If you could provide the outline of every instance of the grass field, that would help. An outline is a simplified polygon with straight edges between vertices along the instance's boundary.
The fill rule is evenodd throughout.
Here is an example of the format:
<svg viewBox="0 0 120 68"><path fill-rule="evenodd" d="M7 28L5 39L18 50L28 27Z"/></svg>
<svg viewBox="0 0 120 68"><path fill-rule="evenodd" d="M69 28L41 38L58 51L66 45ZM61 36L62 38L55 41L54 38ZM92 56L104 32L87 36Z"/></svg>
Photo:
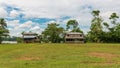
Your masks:
<svg viewBox="0 0 120 68"><path fill-rule="evenodd" d="M0 47L0 68L120 68L120 44L102 44L88 43L86 44L1 44Z"/></svg>

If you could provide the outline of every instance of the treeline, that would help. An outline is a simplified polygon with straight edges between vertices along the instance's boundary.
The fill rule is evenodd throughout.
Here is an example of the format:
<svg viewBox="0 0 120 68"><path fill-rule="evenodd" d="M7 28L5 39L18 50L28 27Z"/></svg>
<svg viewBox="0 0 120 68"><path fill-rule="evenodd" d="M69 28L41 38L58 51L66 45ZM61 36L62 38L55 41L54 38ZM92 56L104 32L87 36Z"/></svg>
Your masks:
<svg viewBox="0 0 120 68"><path fill-rule="evenodd" d="M77 21L75 20L69 20L66 25L66 29L64 29L64 28L59 26L59 24L55 23L48 24L47 28L42 32L41 37L42 41L45 42L57 43L64 42L64 39L65 33L70 31L71 32L78 32L82 33L84 32L80 30L82 29L80 29Z"/></svg>
<svg viewBox="0 0 120 68"><path fill-rule="evenodd" d="M90 30L87 35L86 37L88 42L99 42L114 43L119 43L120 41L120 22L117 20L119 20L119 16L115 13L112 13L109 18L109 21L111 22L105 22L101 16L100 15L100 11L98 10L93 10L95 11L91 11L93 12L91 13L93 17L93 19L91 21L91 25Z"/></svg>
<svg viewBox="0 0 120 68"><path fill-rule="evenodd" d="M107 22L105 22L103 18L100 15L100 11L98 10L93 10L91 13L93 17L91 20L91 23L90 30L85 36L85 41L88 42L104 43L120 43L120 26L119 17L116 13L112 13L108 19L110 20ZM75 20L69 20L66 24L66 28L60 27L59 24L55 23L57 22L49 24L48 24L44 31L43 31L41 35L38 35L40 40L43 42L47 42L56 43L64 42L64 37L66 32L78 32L83 33L83 32L79 27L79 23ZM4 19L2 19L4 18L0 19L0 42L3 40L1 39L4 35L5 37L8 32L9 34L9 32L7 28L7 24L6 24ZM22 40L22 38L17 38L20 43Z"/></svg>
<svg viewBox="0 0 120 68"><path fill-rule="evenodd" d="M85 41L88 42L104 43L120 43L120 22L117 20L119 20L119 16L115 13L112 13L109 18L108 18L110 22L105 22L101 16L100 17L100 12L99 10L95 10L91 12L91 13L93 17L91 21L90 31L85 35ZM64 36L65 32L70 32L67 30L71 30L71 32L78 32L83 33L83 32L78 26L78 22L75 20L69 20L66 25L66 29L65 29L61 27L58 26L60 25L55 23L49 24L48 23L48 27L42 32L42 36L43 40L47 42L50 41L54 43L62 41L64 41Z"/></svg>

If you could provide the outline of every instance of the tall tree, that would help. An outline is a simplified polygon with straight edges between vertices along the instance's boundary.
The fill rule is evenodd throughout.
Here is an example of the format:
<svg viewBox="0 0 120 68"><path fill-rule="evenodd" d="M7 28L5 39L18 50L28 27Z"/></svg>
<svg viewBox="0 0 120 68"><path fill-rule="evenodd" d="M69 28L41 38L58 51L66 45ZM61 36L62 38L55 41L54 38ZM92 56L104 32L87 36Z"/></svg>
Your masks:
<svg viewBox="0 0 120 68"><path fill-rule="evenodd" d="M120 23L118 21L119 16L115 13L112 13L109 18L110 22L111 22L112 26L107 23L108 22L103 23L103 24L106 28L108 31L104 31L104 39L102 39L106 42L120 42L119 39L120 41Z"/></svg>
<svg viewBox="0 0 120 68"><path fill-rule="evenodd" d="M63 34L64 30L64 28L60 27L59 28L59 24L53 23L50 24L49 23L47 27L42 33L44 42L45 41L51 41L53 43L57 43L61 41L62 40L64 39L60 36Z"/></svg>
<svg viewBox="0 0 120 68"><path fill-rule="evenodd" d="M78 22L75 20L69 20L67 23L66 27L68 27L65 29L69 30L67 29L71 29L72 32L78 32L83 33L83 31L81 31L81 30L78 26Z"/></svg>
<svg viewBox="0 0 120 68"><path fill-rule="evenodd" d="M110 17L108 18L110 19L112 24L117 24L117 22L116 22L119 17L116 13L112 13Z"/></svg>
<svg viewBox="0 0 120 68"><path fill-rule="evenodd" d="M92 18L91 25L90 30L91 30L88 34L89 38L94 42L100 42L101 40L101 35L103 31L102 32L102 27L101 22L102 24L103 20L100 15L100 11L98 10L94 10L94 12L93 10L91 14L93 15L93 20Z"/></svg>
<svg viewBox="0 0 120 68"><path fill-rule="evenodd" d="M111 36L112 40L112 42L115 41L113 42L118 42L119 39L120 41L120 28L119 30L120 26L120 25L119 21L118 23L117 20L119 17L116 13L112 13L110 17L109 18L111 22L113 25L113 27L109 27L110 32L109 32Z"/></svg>
<svg viewBox="0 0 120 68"><path fill-rule="evenodd" d="M7 28L7 25L4 18L0 18L0 44L2 40L2 37L8 35L9 32Z"/></svg>

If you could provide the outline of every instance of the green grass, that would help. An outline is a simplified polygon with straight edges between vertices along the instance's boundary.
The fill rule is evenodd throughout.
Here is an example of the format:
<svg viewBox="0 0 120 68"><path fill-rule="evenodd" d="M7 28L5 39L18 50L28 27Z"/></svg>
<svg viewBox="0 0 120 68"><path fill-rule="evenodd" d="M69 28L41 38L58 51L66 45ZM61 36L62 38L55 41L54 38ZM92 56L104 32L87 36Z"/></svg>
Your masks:
<svg viewBox="0 0 120 68"><path fill-rule="evenodd" d="M92 43L88 43L86 44L0 44L0 68L120 68L120 44L100 44Z"/></svg>

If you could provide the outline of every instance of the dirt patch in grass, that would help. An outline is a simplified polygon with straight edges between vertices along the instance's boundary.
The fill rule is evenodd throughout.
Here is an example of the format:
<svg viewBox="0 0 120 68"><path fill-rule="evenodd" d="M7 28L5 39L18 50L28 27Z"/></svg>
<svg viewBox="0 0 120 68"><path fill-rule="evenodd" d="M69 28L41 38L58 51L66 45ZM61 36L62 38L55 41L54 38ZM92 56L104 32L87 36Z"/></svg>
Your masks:
<svg viewBox="0 0 120 68"><path fill-rule="evenodd" d="M103 62L81 62L81 63L94 65L112 65L117 63L113 62L110 62L107 61Z"/></svg>
<svg viewBox="0 0 120 68"><path fill-rule="evenodd" d="M88 56L92 57L96 57L105 59L105 62L95 63L93 64L98 64L109 65L107 64L111 65L119 62L115 62L114 59L118 57L118 55L110 53L106 53L98 52L91 52L87 54L89 55Z"/></svg>
<svg viewBox="0 0 120 68"><path fill-rule="evenodd" d="M21 60L42 60L44 58L40 57L30 56L23 56L19 58L16 59Z"/></svg>
<svg viewBox="0 0 120 68"><path fill-rule="evenodd" d="M96 52L92 52L87 55L100 58L110 59L118 57L117 55L109 53L104 53Z"/></svg>

